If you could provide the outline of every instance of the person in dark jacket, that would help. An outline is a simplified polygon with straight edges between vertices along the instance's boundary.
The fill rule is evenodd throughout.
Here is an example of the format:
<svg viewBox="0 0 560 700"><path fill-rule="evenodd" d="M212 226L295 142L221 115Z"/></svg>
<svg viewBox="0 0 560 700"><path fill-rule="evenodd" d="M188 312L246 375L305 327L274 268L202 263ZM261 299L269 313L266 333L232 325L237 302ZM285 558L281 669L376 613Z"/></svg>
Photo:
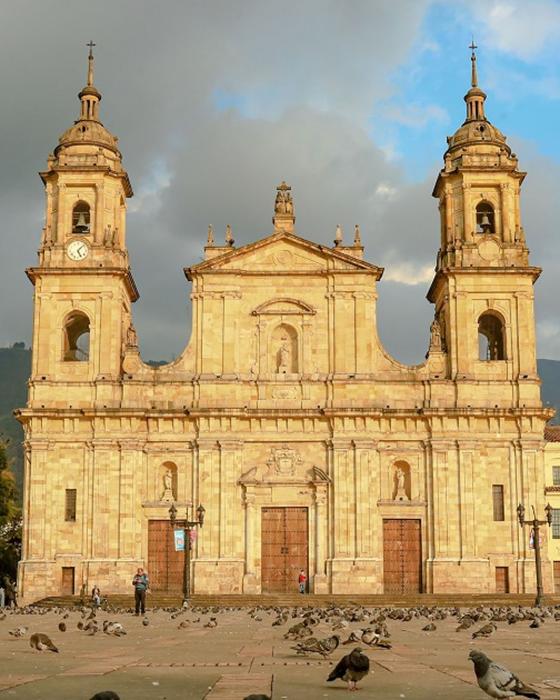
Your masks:
<svg viewBox="0 0 560 700"><path fill-rule="evenodd" d="M135 590L135 613L137 617L140 613L145 614L145 608L146 592L149 586L149 580L145 571L140 567L133 579L132 584Z"/></svg>

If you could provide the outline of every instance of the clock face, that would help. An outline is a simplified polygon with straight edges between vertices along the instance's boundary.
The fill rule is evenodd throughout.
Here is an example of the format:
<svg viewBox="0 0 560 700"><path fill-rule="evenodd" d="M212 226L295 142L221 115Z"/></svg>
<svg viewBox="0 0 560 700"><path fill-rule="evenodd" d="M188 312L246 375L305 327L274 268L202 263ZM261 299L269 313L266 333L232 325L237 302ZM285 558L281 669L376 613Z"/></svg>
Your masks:
<svg viewBox="0 0 560 700"><path fill-rule="evenodd" d="M84 241L78 240L74 240L68 244L67 249L67 254L70 259L74 261L79 261L83 260L88 256L89 252L89 246Z"/></svg>

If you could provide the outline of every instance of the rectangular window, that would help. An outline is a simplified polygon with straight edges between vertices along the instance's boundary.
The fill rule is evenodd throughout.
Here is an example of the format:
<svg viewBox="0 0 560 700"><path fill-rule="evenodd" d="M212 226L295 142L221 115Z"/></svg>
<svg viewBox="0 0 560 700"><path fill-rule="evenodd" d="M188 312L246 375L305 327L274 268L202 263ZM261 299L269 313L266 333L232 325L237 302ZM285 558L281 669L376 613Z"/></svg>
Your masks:
<svg viewBox="0 0 560 700"><path fill-rule="evenodd" d="M553 475L553 485L556 486L560 486L560 466L554 466L552 467Z"/></svg>
<svg viewBox="0 0 560 700"><path fill-rule="evenodd" d="M77 489L66 489L65 494L65 521L70 522L76 522L76 501Z"/></svg>
<svg viewBox="0 0 560 700"><path fill-rule="evenodd" d="M552 521L551 525L552 533L552 539L560 539L560 509L556 508L552 510Z"/></svg>
<svg viewBox="0 0 560 700"><path fill-rule="evenodd" d="M493 509L493 521L505 521L504 510L504 494L503 485L492 485Z"/></svg>

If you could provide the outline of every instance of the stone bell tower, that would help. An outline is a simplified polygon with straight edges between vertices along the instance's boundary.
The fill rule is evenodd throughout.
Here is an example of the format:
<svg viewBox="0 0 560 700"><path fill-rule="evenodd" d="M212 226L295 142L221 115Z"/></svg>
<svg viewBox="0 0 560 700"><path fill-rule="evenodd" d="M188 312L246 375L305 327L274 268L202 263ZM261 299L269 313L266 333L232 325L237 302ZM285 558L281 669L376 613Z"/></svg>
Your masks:
<svg viewBox="0 0 560 700"><path fill-rule="evenodd" d="M536 407L541 405L536 363L533 285L541 270L531 266L520 215L520 189L526 173L519 170L517 157L506 143L506 138L487 118L485 112L486 95L478 85L476 47L473 42L471 46L471 86L466 95L466 120L449 139L443 166L432 194L438 199L441 218L441 243L437 259L436 274L428 294L429 300L435 304L435 310L448 360L448 377L458 382L457 401L459 405L474 405L482 394L472 391L472 385L492 383L492 406ZM495 382L503 385L497 389Z"/></svg>
<svg viewBox="0 0 560 700"><path fill-rule="evenodd" d="M118 140L101 123L99 113L101 95L94 84L94 43L89 43L87 85L79 92L80 114L74 124L61 135L58 145L49 157L47 170L40 174L46 189L46 215L37 266L26 271L35 288L33 358L30 397L31 405L42 406L52 405L54 385L67 382L64 401L74 405L109 404L113 399L110 383L119 377L124 345L136 342L131 323L131 304L139 297L130 271L126 242L126 200L133 192L117 146Z"/></svg>

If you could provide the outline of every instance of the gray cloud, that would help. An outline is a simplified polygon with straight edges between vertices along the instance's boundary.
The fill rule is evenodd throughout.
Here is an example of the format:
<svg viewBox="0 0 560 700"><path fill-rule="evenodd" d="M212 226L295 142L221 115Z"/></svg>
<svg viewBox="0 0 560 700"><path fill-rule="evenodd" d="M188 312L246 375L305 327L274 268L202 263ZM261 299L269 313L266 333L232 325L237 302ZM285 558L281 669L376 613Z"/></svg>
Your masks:
<svg viewBox="0 0 560 700"><path fill-rule="evenodd" d="M367 258L386 267L392 281L380 282L379 332L389 351L405 362L419 362L424 355L431 308L424 296L428 286L425 281L413 286L397 283L407 275L420 280L434 260L438 243L437 205L430 195L440 153L434 153L434 167L426 182L409 184L401 167L388 161L367 131L368 119L377 104L396 91L388 76L407 59L429 2L412 1L389 4L381 0L346 3L306 0L291 14L273 2L166 2L162 8L151 2L95 2L20 2L5 10L0 31L0 79L4 88L0 126L0 204L2 216L0 295L9 302L3 304L0 344L30 338L32 290L22 271L34 262L41 229L43 197L36 171L42 169L60 134L78 114L76 95L85 80L85 43L91 35L97 43L96 82L103 94L102 120L118 137L137 196L131 202L128 220L128 242L133 269L142 296L134 311L144 357L168 357L180 353L188 339L190 319L189 290L181 268L200 259L209 222L220 236L229 222L239 245L270 233L275 184L286 178L294 188L298 232L312 240L331 243L338 222L350 237L354 223L361 223ZM552 231L552 221L542 220L539 190L527 187L526 214L539 224L528 226L542 242ZM549 356L560 349L560 339L549 332L540 349ZM541 311L543 329L554 310L546 302ZM216 94L232 104L232 110L218 110Z"/></svg>

